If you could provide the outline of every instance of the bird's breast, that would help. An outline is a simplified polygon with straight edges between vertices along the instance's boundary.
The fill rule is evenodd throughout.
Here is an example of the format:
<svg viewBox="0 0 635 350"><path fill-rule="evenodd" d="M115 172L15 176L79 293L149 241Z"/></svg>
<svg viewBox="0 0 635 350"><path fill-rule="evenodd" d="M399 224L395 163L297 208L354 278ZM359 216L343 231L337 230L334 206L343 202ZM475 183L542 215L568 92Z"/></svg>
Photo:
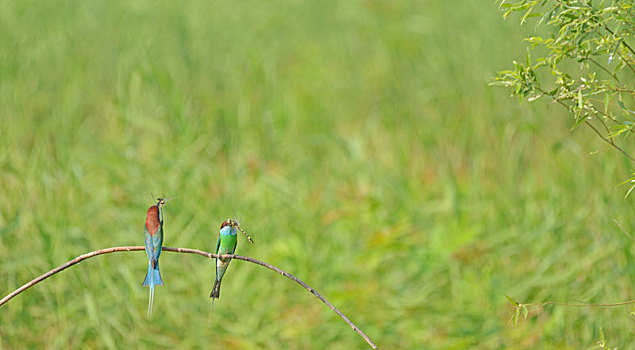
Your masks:
<svg viewBox="0 0 635 350"><path fill-rule="evenodd" d="M151 236L154 236L157 232L161 224L159 218L159 211L158 207L155 205L149 208L147 212L146 220L145 221L145 225L147 229Z"/></svg>

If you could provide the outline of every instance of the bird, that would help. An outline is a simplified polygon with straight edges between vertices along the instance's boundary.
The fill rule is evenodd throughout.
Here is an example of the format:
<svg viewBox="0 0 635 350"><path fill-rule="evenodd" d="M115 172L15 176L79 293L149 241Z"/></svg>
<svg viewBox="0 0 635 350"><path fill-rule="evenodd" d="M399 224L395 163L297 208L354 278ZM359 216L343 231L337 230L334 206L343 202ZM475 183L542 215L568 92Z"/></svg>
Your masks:
<svg viewBox="0 0 635 350"><path fill-rule="evenodd" d="M157 285L164 285L163 281L160 274L159 265L159 258L162 248L164 235L163 226L163 217L162 208L166 200L162 198L157 198L157 204L148 208L144 228L145 250L149 261L147 273L143 282L143 286L149 286L149 292L148 317L152 316L154 293L154 287Z"/></svg>
<svg viewBox="0 0 635 350"><path fill-rule="evenodd" d="M228 219L221 224L215 253L219 255L234 254L237 244L237 230L240 230L247 238L250 243L254 243L252 238L244 232L237 221L232 219ZM220 288L222 279L231 261L231 258L216 258L216 277L210 296L212 299L212 308L213 306L213 300L220 298Z"/></svg>

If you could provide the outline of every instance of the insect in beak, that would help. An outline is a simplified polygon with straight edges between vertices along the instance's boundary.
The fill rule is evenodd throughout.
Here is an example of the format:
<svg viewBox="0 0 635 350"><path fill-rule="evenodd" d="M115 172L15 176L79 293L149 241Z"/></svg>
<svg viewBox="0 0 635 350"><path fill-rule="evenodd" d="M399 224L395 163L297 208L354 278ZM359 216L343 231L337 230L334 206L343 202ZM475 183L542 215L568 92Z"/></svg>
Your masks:
<svg viewBox="0 0 635 350"><path fill-rule="evenodd" d="M160 197L156 198L157 202L157 204L156 204L160 211L160 221L163 222L163 219L162 208L165 204L168 201L174 198L174 196L167 198L162 198Z"/></svg>
<svg viewBox="0 0 635 350"><path fill-rule="evenodd" d="M161 207L165 205L166 202L173 199L175 197L173 196L168 198L163 198L159 197L155 200L157 200L157 206Z"/></svg>
<svg viewBox="0 0 635 350"><path fill-rule="evenodd" d="M253 244L254 242L252 238L241 228L239 223L235 220L230 220L230 225L232 225L232 227L236 227L241 232L245 235L249 242Z"/></svg>

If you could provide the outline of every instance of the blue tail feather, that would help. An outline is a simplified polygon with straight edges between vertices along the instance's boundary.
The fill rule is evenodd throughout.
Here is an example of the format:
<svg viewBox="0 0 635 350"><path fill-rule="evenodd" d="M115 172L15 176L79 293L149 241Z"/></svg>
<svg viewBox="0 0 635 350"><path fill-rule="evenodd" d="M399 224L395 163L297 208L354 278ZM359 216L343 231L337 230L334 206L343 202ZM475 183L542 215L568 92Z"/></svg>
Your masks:
<svg viewBox="0 0 635 350"><path fill-rule="evenodd" d="M153 268L151 263L149 263L148 270L145 278L143 284L143 286L151 286L151 287L155 285L164 285L160 273L158 260L155 268Z"/></svg>
<svg viewBox="0 0 635 350"><path fill-rule="evenodd" d="M156 266L153 269L151 261L149 264L147 273L142 286L149 286L149 298L148 313L148 317L151 317L152 313L154 297L154 287L157 285L162 285L164 284L161 277L158 262L157 260Z"/></svg>

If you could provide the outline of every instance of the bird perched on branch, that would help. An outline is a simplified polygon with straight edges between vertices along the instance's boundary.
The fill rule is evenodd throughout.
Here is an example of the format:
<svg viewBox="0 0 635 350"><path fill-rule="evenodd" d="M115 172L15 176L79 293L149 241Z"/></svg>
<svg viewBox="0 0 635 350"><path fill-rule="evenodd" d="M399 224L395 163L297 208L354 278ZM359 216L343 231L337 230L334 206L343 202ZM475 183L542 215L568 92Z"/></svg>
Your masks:
<svg viewBox="0 0 635 350"><path fill-rule="evenodd" d="M220 230L215 253L221 255L230 254L234 254L237 244L237 230L240 230L247 238L250 243L253 243L252 238L243 231L238 222L232 219L228 219L222 223ZM220 298L220 288L222 279L231 261L231 258L216 258L216 278L212 290L210 294L210 298L213 298L212 303L212 308L214 299Z"/></svg>
<svg viewBox="0 0 635 350"><path fill-rule="evenodd" d="M157 198L157 203L148 209L144 227L144 231L145 249L149 262L147 273L142 286L149 286L149 294L148 317L152 316L152 311L154 295L154 286L164 284L161 277L159 267L159 257L161 253L164 235L163 226L163 219L162 208L167 199Z"/></svg>

